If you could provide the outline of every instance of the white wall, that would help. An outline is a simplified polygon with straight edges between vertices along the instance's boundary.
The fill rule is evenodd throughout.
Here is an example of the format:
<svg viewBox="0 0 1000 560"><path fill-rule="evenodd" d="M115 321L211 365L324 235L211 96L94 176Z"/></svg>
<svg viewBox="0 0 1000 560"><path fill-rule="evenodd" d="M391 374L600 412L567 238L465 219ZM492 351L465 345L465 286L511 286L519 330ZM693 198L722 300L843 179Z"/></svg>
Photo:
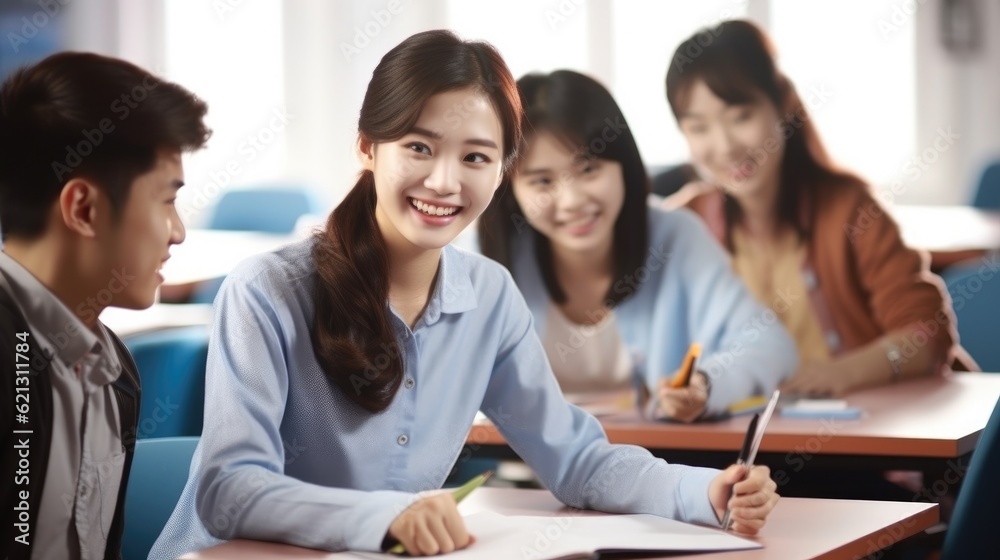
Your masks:
<svg viewBox="0 0 1000 560"><path fill-rule="evenodd" d="M200 23L189 20L165 24L171 0L91 0L73 3L67 12L70 48L121 56L173 78L208 100L212 120L225 115L207 152L194 158L189 166L190 193L211 182L211 174L234 148L233 119L249 127L265 106L280 104L293 118L266 162L241 176L247 181L280 177L312 183L332 206L354 182L358 168L353 149L358 109L372 69L387 50L415 31L451 26L468 38L485 38L499 46L515 74L566 67L587 71L610 86L632 123L646 159L651 163L669 161L684 154L661 90L664 69L655 64L672 50L675 42L653 31L674 22L645 2L621 4L605 0L544 0L540 2L482 2L438 0L362 0L357 2L314 0L223 0L201 3L208 18L218 3L234 4L233 12L216 22L217 36L199 33ZM940 0L885 0L876 11L913 38L915 53L915 132L885 148L886 167L899 170L896 178L876 177L876 187L897 202L962 204L970 201L977 176L985 163L1000 153L1000 1L980 0L981 50L972 56L958 57L944 50L939 34ZM702 12L744 14L766 25L779 26L783 0L716 0L717 7L701 6ZM224 34L262 8L275 11L278 28L248 46L228 44ZM266 43L265 53L277 52L279 72L245 86L236 83L254 73L271 75L267 69L230 63L246 51L260 48ZM178 29L206 52L200 59L172 62L165 50ZM816 48L836 50L836 40L850 41L858 29L844 29L840 36L817 42ZM878 122L853 122L860 136L879 137ZM554 27L547 13L569 9L570 16ZM939 129L959 135L952 145L941 144ZM691 4L669 3L690 16ZM824 32L822 20L803 23L816 26L818 37ZM217 70L196 76L198 68L214 65ZM648 69L642 78L631 78L644 63ZM874 24L866 11L865 31ZM637 45L649 50L632 55ZM904 142L913 153L899 150ZM634 26L622 19L636 17Z"/></svg>
<svg viewBox="0 0 1000 560"><path fill-rule="evenodd" d="M988 161L1000 158L1000 10L1000 3L993 0L984 0L977 3L984 11L979 15L981 47L979 52L969 56L957 56L946 51L940 40L939 19L942 0L929 0L918 7L915 16L917 31L917 75L918 153L928 150L926 168L913 182L912 202L944 204L961 204L971 202L979 174ZM947 151L940 151L939 161L928 163L940 130L952 130L958 137Z"/></svg>

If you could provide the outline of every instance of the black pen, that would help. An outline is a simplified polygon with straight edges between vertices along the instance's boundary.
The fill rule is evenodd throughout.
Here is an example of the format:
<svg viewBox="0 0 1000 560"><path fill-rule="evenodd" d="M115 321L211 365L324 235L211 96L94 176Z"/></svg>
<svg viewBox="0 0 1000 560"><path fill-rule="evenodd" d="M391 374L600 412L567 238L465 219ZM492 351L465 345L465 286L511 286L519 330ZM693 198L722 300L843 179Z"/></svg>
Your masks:
<svg viewBox="0 0 1000 560"><path fill-rule="evenodd" d="M745 437L744 442L737 460L738 465L744 466L748 469L753 466L749 462L752 460L750 456L756 433L757 426L760 419L760 414L756 413L751 420ZM722 522L722 526L723 530L728 530L731 520L731 512L728 506L728 502Z"/></svg>

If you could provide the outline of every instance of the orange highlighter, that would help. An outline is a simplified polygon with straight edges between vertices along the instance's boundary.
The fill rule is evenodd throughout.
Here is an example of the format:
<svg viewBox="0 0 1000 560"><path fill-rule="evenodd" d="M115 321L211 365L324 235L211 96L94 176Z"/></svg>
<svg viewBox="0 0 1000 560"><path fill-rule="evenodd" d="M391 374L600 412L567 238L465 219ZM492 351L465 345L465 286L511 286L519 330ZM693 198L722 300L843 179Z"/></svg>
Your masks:
<svg viewBox="0 0 1000 560"><path fill-rule="evenodd" d="M700 343L692 343L678 373L670 380L670 388L680 388L689 386L691 376L695 370L697 362L701 354L702 349Z"/></svg>

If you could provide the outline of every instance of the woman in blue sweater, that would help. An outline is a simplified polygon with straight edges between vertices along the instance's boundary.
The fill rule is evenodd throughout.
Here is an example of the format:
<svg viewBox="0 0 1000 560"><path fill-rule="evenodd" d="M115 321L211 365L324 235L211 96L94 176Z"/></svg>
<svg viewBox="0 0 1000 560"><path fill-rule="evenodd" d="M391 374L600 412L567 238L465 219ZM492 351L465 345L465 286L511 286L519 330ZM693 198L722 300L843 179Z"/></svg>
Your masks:
<svg viewBox="0 0 1000 560"><path fill-rule="evenodd" d="M472 542L450 493L425 493L440 488L463 446L478 409L490 417L511 446L564 504L613 512L642 512L717 526L728 503L738 532L756 534L777 500L767 468L714 470L667 464L640 447L609 444L597 420L564 401L531 324L531 315L509 274L492 260L451 247L450 242L482 212L513 164L520 139L521 109L514 80L499 54L486 43L461 41L448 31L431 31L412 36L384 56L373 74L359 116L359 152L365 171L316 237L247 260L228 276L215 303L216 313L207 364L205 424L186 487L150 558L171 558L233 538L267 540L326 550L380 551L398 540L412 556L435 554L464 548Z"/></svg>
<svg viewBox="0 0 1000 560"><path fill-rule="evenodd" d="M479 241L482 252L510 269L534 317L534 326L543 343L562 389L569 394L606 392L633 386L658 399L645 408L657 416L689 421L722 414L733 402L772 391L794 370L797 360L795 345L773 312L759 305L731 269L727 255L695 216L685 211L666 212L648 207L649 181L636 144L621 111L608 91L593 79L572 71L557 71L547 75L528 75L517 82L524 106L526 139L511 183L502 186L479 222ZM688 388L670 388L668 381L680 366L691 342L703 345L703 356Z"/></svg>

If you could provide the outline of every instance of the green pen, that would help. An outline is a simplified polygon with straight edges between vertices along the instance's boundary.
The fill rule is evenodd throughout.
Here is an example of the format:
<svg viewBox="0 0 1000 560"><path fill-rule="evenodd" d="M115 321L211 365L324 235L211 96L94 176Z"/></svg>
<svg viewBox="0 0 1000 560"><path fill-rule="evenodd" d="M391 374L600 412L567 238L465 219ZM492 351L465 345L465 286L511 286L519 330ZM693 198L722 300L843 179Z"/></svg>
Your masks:
<svg viewBox="0 0 1000 560"><path fill-rule="evenodd" d="M489 470L471 479L463 485L452 492L452 495L456 502L459 503L476 489L484 484L486 480L490 478L493 474L492 470ZM392 554L401 554L405 553L405 547L401 542L394 546L387 551Z"/></svg>

